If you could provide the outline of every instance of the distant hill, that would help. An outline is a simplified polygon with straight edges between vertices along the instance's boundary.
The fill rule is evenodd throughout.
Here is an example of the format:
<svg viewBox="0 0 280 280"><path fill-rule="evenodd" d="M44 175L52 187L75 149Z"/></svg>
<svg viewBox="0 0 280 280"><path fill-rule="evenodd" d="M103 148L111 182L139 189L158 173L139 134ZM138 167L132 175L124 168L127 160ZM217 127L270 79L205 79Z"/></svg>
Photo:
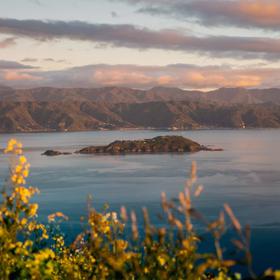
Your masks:
<svg viewBox="0 0 280 280"><path fill-rule="evenodd" d="M191 98L196 98L196 94L201 92L190 91L186 91L176 88L165 88L157 87L146 91L120 87L89 88L57 88L45 87L29 89L15 90L8 88L0 88L0 100L19 101L59 101L72 100L117 103L136 103L158 101L185 100Z"/></svg>
<svg viewBox="0 0 280 280"><path fill-rule="evenodd" d="M274 103L280 104L280 89L275 88L267 89L256 89L234 88L221 88L204 94L203 93L203 98L213 101L218 102L234 103L251 104L270 103Z"/></svg>
<svg viewBox="0 0 280 280"><path fill-rule="evenodd" d="M280 89L251 90L240 88L224 88L206 93L197 91L189 91L173 88L156 87L146 91L126 88L110 87L94 89L77 89L41 88L17 90L0 85L0 132L57 131L65 131L129 128L165 128L180 129L213 128L269 127L274 128L280 127Z"/></svg>
<svg viewBox="0 0 280 280"><path fill-rule="evenodd" d="M41 102L48 101L61 101L70 100L89 101L113 103L143 103L157 101L171 101L194 100L221 103L229 103L234 104L238 103L247 104L274 103L280 104L280 89L275 88L267 89L224 88L222 88L207 92L183 90L178 88L157 87L147 90L140 90L121 87L86 88L59 88L45 87L29 89L23 89L17 90L0 85L0 101L37 101Z"/></svg>

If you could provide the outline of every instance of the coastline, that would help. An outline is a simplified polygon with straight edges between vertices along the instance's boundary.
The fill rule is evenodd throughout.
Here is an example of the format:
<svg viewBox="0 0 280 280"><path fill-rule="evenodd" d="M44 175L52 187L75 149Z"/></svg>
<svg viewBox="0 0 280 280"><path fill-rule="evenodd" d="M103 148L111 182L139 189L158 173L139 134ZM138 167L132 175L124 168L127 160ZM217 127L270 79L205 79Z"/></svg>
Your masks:
<svg viewBox="0 0 280 280"><path fill-rule="evenodd" d="M67 133L88 132L101 132L126 131L155 131L176 132L198 131L211 131L224 130L222 131L231 130L244 131L249 130L247 131L258 130L279 130L280 128L274 127L248 127L244 128L230 127L204 127L189 129L178 129L164 128L140 127L137 127L133 128L127 128L105 129L96 129L82 130L84 129L78 130L43 130L21 131L16 131L8 132L0 131L0 135L11 134L11 135L16 134L28 134L49 133Z"/></svg>

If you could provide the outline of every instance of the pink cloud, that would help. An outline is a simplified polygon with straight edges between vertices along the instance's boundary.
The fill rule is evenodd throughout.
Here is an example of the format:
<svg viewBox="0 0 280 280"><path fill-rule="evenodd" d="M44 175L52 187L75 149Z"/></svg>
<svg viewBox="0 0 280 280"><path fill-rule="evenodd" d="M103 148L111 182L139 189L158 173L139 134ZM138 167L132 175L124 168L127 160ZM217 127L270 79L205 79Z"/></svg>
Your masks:
<svg viewBox="0 0 280 280"><path fill-rule="evenodd" d="M160 76L157 80L157 83L160 85L169 85L174 79L175 78L169 75L162 75L164 76Z"/></svg>
<svg viewBox="0 0 280 280"><path fill-rule="evenodd" d="M280 18L280 5L279 0L190 0L186 1L178 0L166 1L156 0L152 1L146 0L138 0L137 3L133 0L122 0L133 5L140 4L143 6L138 10L143 13L158 14L172 16L184 20L191 20L195 19L197 22L206 26L212 25L221 26L237 26L245 28L251 27L258 28L279 30Z"/></svg>
<svg viewBox="0 0 280 280"><path fill-rule="evenodd" d="M93 79L94 83L100 83L104 85L122 85L126 83L129 84L140 84L144 85L153 82L153 78L148 76L147 74L137 71L132 71L124 69L102 69L104 70L99 70L95 71L93 75Z"/></svg>
<svg viewBox="0 0 280 280"><path fill-rule="evenodd" d="M178 87L188 89L212 89L222 87L246 87L250 88L263 87L280 87L280 73L279 68L252 68L242 69L232 68L228 66L201 66L182 64L178 64L162 66L117 65L90 65L55 71L42 71L35 69L26 70L10 69L2 70L2 80L0 74L0 82L11 86L20 87L48 86L59 87L92 87L115 86L129 87L143 89L150 88L156 86L163 86Z"/></svg>
<svg viewBox="0 0 280 280"><path fill-rule="evenodd" d="M253 0L248 1L240 0L238 2L237 8L238 6L237 12L238 12L245 17L243 18L247 17L247 20L250 20L256 24L272 25L280 23L280 5L279 1L271 0L262 1L258 0L252 1Z"/></svg>
<svg viewBox="0 0 280 280"><path fill-rule="evenodd" d="M16 44L15 39L14 37L9 37L11 38L7 38L0 41L0 48L6 48L12 46Z"/></svg>
<svg viewBox="0 0 280 280"><path fill-rule="evenodd" d="M185 67L175 66L160 67L152 66L135 66L131 65L121 66L103 66L105 65L96 68L98 69L92 69L93 73L91 80L92 84L104 86L123 86L143 88L154 86L177 86L185 88L197 88L201 89L205 88L228 87L256 87L261 86L265 77L264 73L251 72L250 70L236 70L219 67L198 67L187 65Z"/></svg>
<svg viewBox="0 0 280 280"><path fill-rule="evenodd" d="M29 81L40 80L43 78L36 76L35 76L31 74L18 71L10 70L6 71L5 71L4 75L4 79L7 81Z"/></svg>

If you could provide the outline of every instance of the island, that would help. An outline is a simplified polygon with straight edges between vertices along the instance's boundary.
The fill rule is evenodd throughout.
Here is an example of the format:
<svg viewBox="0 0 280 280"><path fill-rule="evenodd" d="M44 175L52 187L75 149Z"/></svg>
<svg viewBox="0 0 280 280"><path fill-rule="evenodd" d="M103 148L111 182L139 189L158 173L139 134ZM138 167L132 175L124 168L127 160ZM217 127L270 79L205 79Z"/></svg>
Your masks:
<svg viewBox="0 0 280 280"><path fill-rule="evenodd" d="M87 147L75 152L81 154L110 154L114 155L119 154L159 153L180 153L204 151L220 151L223 149L212 149L202 145L196 142L181 136L159 136L151 139L135 140L118 140L111 143L107 145L101 146L91 146Z"/></svg>
<svg viewBox="0 0 280 280"><path fill-rule="evenodd" d="M68 155L72 154L68 152L63 152L52 150L48 150L43 153L42 154L42 155L49 156L54 156L64 155Z"/></svg>

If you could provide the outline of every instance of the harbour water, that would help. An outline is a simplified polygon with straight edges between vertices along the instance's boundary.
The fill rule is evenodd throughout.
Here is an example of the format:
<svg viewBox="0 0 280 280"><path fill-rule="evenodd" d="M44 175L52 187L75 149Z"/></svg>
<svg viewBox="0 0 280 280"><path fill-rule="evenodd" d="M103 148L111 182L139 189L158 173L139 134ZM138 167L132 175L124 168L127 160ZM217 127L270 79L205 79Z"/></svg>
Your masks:
<svg viewBox="0 0 280 280"><path fill-rule="evenodd" d="M156 214L160 212L160 195L164 190L169 198L176 197L183 188L190 169L192 161L196 161L198 168L199 184L203 184L204 190L200 198L194 201L196 208L210 219L217 217L225 202L230 204L241 223L248 224L252 227L252 250L254 257L254 266L258 272L268 267L280 267L280 130L243 130L209 130L176 132L172 131L111 131L89 132L56 133L0 134L0 148L3 148L11 136L23 142L25 154L31 164L31 172L28 184L40 187L41 193L35 199L40 205L40 219L45 220L48 214L58 211L65 213L70 219L67 228L69 236L75 234L80 228L80 217L86 215L87 203L87 195L93 195L93 205L100 210L105 203L110 204L110 210L119 211L121 204L140 212L142 206L147 206L155 224L160 224ZM191 154L159 154L103 156L75 154L55 157L48 157L40 155L47 149L72 152L88 145L103 145L118 139L140 139L169 134L181 135L203 144L225 149L221 152L208 152L204 151ZM6 155L0 155L0 179L2 184L8 174L8 160Z"/></svg>

